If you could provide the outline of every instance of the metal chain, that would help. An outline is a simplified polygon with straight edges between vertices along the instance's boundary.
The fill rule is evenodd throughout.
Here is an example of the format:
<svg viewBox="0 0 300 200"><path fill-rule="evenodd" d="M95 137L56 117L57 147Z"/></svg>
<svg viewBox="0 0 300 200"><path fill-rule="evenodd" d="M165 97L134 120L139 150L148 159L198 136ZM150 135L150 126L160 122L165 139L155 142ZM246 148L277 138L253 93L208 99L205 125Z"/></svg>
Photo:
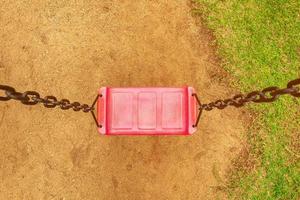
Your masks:
<svg viewBox="0 0 300 200"><path fill-rule="evenodd" d="M27 91L23 93L18 92L13 88L9 86L4 85L0 85L0 90L4 90L6 95L7 96L0 96L0 101L7 101L12 99L15 100L19 101L23 104L28 105L37 105L35 104L41 103L47 108L54 108L58 106L63 110L67 110L72 108L76 112L81 110L84 112L89 112L95 109L93 107L86 104L80 104L79 102L75 102L71 103L68 99L61 99L59 102L55 96L47 96L43 98L42 98L38 92L32 91Z"/></svg>
<svg viewBox="0 0 300 200"><path fill-rule="evenodd" d="M288 94L294 97L300 97L300 78L291 81L288 83L286 88L282 89L279 88L275 86L269 87L266 88L260 91L254 91L247 94L240 94L236 95L232 98L230 98L223 100L217 100L213 102L206 104L201 104L200 100L196 94L192 94L194 95L198 103L199 107L199 112L197 118L197 120L194 126L195 127L197 126L201 115L203 110L207 111L211 111L215 108L220 109L224 109L229 106L233 106L238 108L247 105L245 104L250 102L259 103L268 103L273 102L278 99L281 95L285 95Z"/></svg>
<svg viewBox="0 0 300 200"><path fill-rule="evenodd" d="M6 96L0 96L0 101L16 100L21 102L22 104L27 105L35 105L40 103L44 105L47 108L54 108L58 105L62 110L66 110L71 109L77 112L82 110L82 111L86 113L90 112L92 115L97 127L101 128L102 126L98 124L98 122L94 113L95 108L94 107L98 99L102 95L98 95L91 106L77 102L75 102L71 103L68 99L61 99L59 102L55 96L47 96L43 98L42 98L38 92L34 91L27 91L22 93L18 92L12 87L5 85L0 85L0 91L3 90Z"/></svg>

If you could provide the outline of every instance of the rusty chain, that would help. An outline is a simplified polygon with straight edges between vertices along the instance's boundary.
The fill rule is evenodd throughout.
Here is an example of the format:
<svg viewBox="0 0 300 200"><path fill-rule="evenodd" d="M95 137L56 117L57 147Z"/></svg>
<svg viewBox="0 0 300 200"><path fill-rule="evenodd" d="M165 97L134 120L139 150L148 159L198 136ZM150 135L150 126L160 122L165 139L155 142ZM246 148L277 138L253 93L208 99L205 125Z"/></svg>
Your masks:
<svg viewBox="0 0 300 200"><path fill-rule="evenodd" d="M91 107L86 104L80 104L79 102L75 102L71 103L68 99L63 99L59 101L58 101L56 97L52 96L47 96L43 98L41 98L39 93L34 91L27 91L23 93L18 92L13 88L8 86L2 85L0 85L0 90L4 90L6 95L5 97L0 97L0 101L7 101L12 99L15 100L19 101L23 104L28 105L35 105L39 103L41 103L47 108L54 108L58 106L63 110L71 109L71 107L74 111L78 111L82 110L84 112L90 112L93 108Z"/></svg>
<svg viewBox="0 0 300 200"><path fill-rule="evenodd" d="M229 106L233 106L238 108L243 106L250 102L259 103L269 103L273 102L278 99L281 95L285 95L288 94L294 97L300 97L300 78L291 81L288 83L286 88L281 89L275 86L269 87L266 88L260 91L254 91L247 94L239 94L234 96L234 97L222 100L213 101L213 102L206 104L201 104L200 100L196 94L192 94L194 95L197 101L199 108L199 110L196 122L194 125L195 128L197 126L201 115L203 110L207 111L211 111L215 108L220 109L224 109Z"/></svg>
<svg viewBox="0 0 300 200"><path fill-rule="evenodd" d="M6 96L0 96L0 101L4 101L13 100L20 101L22 104L27 105L31 105L42 104L47 108L54 108L58 106L61 108L59 109L66 110L71 109L76 112L81 111L85 112L86 113L91 112L94 119L98 127L101 127L98 123L95 116L94 112L95 108L94 107L100 95L98 95L92 105L90 106L86 104L82 104L78 102L74 102L72 103L67 99L63 99L59 100L54 96L45 96L43 99L38 92L34 91L17 92L14 88L6 85L0 85L0 90L4 91Z"/></svg>

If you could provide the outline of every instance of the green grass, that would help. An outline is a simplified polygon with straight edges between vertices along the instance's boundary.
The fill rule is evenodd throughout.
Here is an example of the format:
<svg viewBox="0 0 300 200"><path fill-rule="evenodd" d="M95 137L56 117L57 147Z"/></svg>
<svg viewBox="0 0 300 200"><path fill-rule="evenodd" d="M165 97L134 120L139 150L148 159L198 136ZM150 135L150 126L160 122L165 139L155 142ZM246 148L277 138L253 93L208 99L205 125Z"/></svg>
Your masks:
<svg viewBox="0 0 300 200"><path fill-rule="evenodd" d="M284 87L288 81L300 77L300 0L294 0L213 0L196 0L199 6L197 12L201 14L207 25L214 33L218 47L218 54L223 60L223 65L233 76L235 80L235 85L245 92L273 85ZM300 169L299 156L300 100L286 96L272 104L250 105L249 109L256 113L258 118L248 134L248 141L250 145L250 159L255 161L253 167L236 167L232 174L228 183L228 194L231 199L275 200L300 200Z"/></svg>

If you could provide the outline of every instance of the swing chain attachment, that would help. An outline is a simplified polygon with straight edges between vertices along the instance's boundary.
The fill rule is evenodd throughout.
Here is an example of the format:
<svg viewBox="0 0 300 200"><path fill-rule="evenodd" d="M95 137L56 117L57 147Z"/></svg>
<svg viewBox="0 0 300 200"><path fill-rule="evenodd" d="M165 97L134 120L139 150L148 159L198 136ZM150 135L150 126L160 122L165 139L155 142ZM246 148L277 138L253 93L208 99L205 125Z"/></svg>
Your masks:
<svg viewBox="0 0 300 200"><path fill-rule="evenodd" d="M195 97L198 104L199 108L198 114L196 122L193 126L196 127L198 124L201 115L203 110L206 111L210 111L216 108L221 110L227 108L225 107L232 106L237 108L247 105L245 104L250 102L259 103L269 103L273 102L279 98L280 96L288 94L294 97L300 97L300 78L296 79L289 82L288 83L286 88L281 89L275 86L269 87L266 88L260 91L254 91L247 94L240 94L236 95L232 98L225 99L223 100L219 100L206 104L201 104L201 103L196 93L192 95Z"/></svg>

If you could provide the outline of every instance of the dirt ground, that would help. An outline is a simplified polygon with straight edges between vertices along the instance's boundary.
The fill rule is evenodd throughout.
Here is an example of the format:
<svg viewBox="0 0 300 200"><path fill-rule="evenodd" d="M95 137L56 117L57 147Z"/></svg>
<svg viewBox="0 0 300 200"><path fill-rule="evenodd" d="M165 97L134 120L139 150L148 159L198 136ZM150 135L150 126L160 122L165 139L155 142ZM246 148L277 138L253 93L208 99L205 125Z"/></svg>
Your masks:
<svg viewBox="0 0 300 200"><path fill-rule="evenodd" d="M231 96L233 91L227 85L227 76L221 69L216 58L210 34L192 15L190 1L157 1L91 0L87 1L45 0L17 1L1 0L0 7L0 84L11 85L20 91L37 90L43 95L54 95L58 97L86 103L92 102L100 86L178 86L189 85L195 87L203 102L209 101L221 97ZM224 199L222 188L224 184L226 171L232 160L242 147L241 135L246 132L245 112L232 108L221 111L214 111L204 114L196 134L189 137L168 136L156 137L107 137L98 135L94 122L89 114L43 108L43 106L27 107L17 102L10 101L0 104L0 199L50 199L151 200L175 200Z"/></svg>

